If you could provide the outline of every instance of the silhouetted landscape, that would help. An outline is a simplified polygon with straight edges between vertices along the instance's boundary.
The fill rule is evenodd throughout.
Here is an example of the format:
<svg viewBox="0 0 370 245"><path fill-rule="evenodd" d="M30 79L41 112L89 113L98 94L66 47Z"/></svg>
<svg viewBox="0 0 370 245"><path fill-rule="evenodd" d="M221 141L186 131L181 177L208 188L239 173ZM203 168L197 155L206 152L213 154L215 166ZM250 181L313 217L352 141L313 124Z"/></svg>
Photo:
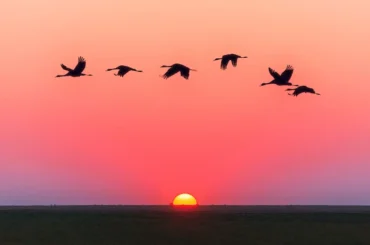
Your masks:
<svg viewBox="0 0 370 245"><path fill-rule="evenodd" d="M0 207L0 245L76 245L163 244L252 244L257 245L280 244L288 245L293 244L305 245L312 244L318 245L343 244L369 244L370 238L370 206L202 206L184 209L176 207L161 206L57 206L6 206Z"/></svg>

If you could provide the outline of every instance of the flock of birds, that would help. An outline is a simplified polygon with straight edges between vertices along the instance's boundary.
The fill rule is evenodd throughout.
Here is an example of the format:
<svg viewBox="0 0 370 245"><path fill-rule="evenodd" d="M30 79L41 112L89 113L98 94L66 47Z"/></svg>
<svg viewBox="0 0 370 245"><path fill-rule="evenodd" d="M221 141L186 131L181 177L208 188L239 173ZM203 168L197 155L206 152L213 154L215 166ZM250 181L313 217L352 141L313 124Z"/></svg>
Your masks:
<svg viewBox="0 0 370 245"><path fill-rule="evenodd" d="M288 65L284 71L280 74L271 68L268 68L270 74L273 78L273 80L267 83L263 83L259 86L266 86L264 85L274 84L278 86L294 86L297 88L289 88L285 91L294 91L290 94L287 95L297 96L302 93L310 93L320 95L319 93L316 93L314 89L306 86L294 85L289 82L292 76L294 70L292 66ZM160 68L169 68L166 72L162 77L166 79L180 72L180 74L183 78L188 79L190 75L190 71L197 71L194 69L192 69L182 64L177 63L170 65L164 65ZM78 63L74 69L70 68L61 63L61 68L67 71L67 73L63 75L58 75L55 77L64 77L69 76L73 77L88 76L92 76L92 74L86 74L82 72L85 70L86 64L86 60L82 57L78 57ZM229 63L231 60L231 64L235 67L237 66L237 62L239 58L249 58L246 56L242 56L235 54L227 54L219 58L214 59L214 61L221 60L221 64L220 67L222 70L226 70ZM129 71L142 72L142 70L138 70L128 66L120 65L115 68L111 68L106 70L107 71L118 70L117 74L113 75L124 77Z"/></svg>

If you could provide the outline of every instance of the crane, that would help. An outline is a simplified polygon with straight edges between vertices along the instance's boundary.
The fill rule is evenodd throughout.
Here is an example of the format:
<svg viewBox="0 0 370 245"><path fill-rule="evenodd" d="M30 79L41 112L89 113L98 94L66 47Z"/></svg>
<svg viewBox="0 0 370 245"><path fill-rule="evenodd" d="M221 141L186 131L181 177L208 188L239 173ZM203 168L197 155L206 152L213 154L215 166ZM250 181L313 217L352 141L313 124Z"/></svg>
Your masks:
<svg viewBox="0 0 370 245"><path fill-rule="evenodd" d="M300 86L296 88L290 88L286 89L286 91L290 91L294 90L295 91L291 94L288 93L288 95L295 96L297 96L302 93L310 93L318 95L321 95L318 93L316 93L314 89L306 86Z"/></svg>
<svg viewBox="0 0 370 245"><path fill-rule="evenodd" d="M161 66L161 68L169 68L166 73L162 76L165 79L167 79L177 73L180 72L180 75L186 79L188 79L190 74L189 75L190 71L198 71L194 69L192 69L184 65L177 63L174 64L170 66L166 65Z"/></svg>
<svg viewBox="0 0 370 245"><path fill-rule="evenodd" d="M291 65L287 65L286 69L281 73L281 75L271 68L270 67L268 68L269 70L270 75L275 79L270 82L266 83L263 83L259 86L264 86L270 84L274 84L280 86L300 86L298 85L293 85L293 84L289 82L293 73L294 69Z"/></svg>
<svg viewBox="0 0 370 245"><path fill-rule="evenodd" d="M67 74L62 75L58 75L55 77L62 77L69 76L73 77L88 76L93 76L90 74L86 74L82 73L84 70L86 66L86 62L84 58L80 56L79 58L78 56L78 63L74 69L72 69L68 67L63 64L61 64L62 69L63 69L69 72L65 73Z"/></svg>
<svg viewBox="0 0 370 245"><path fill-rule="evenodd" d="M242 56L235 54L228 54L224 55L220 58L215 58L214 61L221 60L220 68L223 70L227 69L227 64L228 66L229 61L231 61L233 66L235 67L237 66L237 62L239 58L249 58L246 56Z"/></svg>
<svg viewBox="0 0 370 245"><path fill-rule="evenodd" d="M116 76L120 76L123 77L125 75L130 71L142 72L142 70L138 70L130 67L128 66L120 65L115 68L111 68L106 70L107 71L118 70L117 74L113 74Z"/></svg>

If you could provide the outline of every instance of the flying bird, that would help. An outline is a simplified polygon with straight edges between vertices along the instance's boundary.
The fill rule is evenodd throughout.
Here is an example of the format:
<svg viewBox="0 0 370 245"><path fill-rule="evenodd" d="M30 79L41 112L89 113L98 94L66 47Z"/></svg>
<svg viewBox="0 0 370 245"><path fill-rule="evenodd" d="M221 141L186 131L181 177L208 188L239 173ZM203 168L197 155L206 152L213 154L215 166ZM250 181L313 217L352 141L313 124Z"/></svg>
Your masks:
<svg viewBox="0 0 370 245"><path fill-rule="evenodd" d="M120 76L122 77L130 71L142 72L142 70L138 70L130 67L128 66L120 65L115 68L111 68L106 70L107 71L118 70L117 74L113 74L116 76Z"/></svg>
<svg viewBox="0 0 370 245"><path fill-rule="evenodd" d="M78 56L78 63L74 69L72 69L68 67L63 64L61 64L62 69L63 69L69 72L63 75L58 75L55 77L62 77L69 76L73 77L88 76L93 76L90 74L86 74L82 73L84 70L86 66L86 62L84 58L80 56L79 58Z"/></svg>
<svg viewBox="0 0 370 245"><path fill-rule="evenodd" d="M221 60L221 63L220 68L224 70L226 69L229 62L230 60L235 68L237 65L237 60L240 58L248 58L247 56L243 56L243 57L236 54L227 54L225 55L224 55L220 58L213 59L215 60L213 61Z"/></svg>
<svg viewBox="0 0 370 245"><path fill-rule="evenodd" d="M198 71L194 69L192 69L181 64L176 63L170 66L164 65L160 67L163 68L169 68L166 73L162 76L165 80L166 79L170 77L179 72L180 72L180 75L186 79L188 79L190 74L189 75L190 71Z"/></svg>
<svg viewBox="0 0 370 245"><path fill-rule="evenodd" d="M296 86L298 87L300 85L294 85L288 81L290 80L293 73L294 69L291 65L287 65L286 69L281 73L281 75L271 68L269 66L269 72L274 79L271 82L267 83L263 83L259 86L264 86L270 84L274 84L280 86Z"/></svg>
<svg viewBox="0 0 370 245"><path fill-rule="evenodd" d="M285 90L288 91L294 90L295 91L291 94L288 93L288 95L295 96L297 96L302 93L310 93L318 95L321 95L318 93L316 93L314 89L306 86L300 86L296 88L290 88Z"/></svg>

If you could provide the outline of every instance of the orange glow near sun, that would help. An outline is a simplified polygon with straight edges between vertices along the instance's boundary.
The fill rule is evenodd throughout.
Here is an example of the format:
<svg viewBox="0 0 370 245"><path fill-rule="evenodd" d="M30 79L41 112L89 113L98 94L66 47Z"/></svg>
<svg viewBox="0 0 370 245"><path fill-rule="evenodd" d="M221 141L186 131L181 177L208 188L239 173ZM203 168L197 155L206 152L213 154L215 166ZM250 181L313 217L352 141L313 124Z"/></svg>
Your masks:
<svg viewBox="0 0 370 245"><path fill-rule="evenodd" d="M183 193L175 197L173 201L172 205L177 206L181 206L185 205L188 206L193 206L197 205L197 202L195 198L191 195L187 193Z"/></svg>

